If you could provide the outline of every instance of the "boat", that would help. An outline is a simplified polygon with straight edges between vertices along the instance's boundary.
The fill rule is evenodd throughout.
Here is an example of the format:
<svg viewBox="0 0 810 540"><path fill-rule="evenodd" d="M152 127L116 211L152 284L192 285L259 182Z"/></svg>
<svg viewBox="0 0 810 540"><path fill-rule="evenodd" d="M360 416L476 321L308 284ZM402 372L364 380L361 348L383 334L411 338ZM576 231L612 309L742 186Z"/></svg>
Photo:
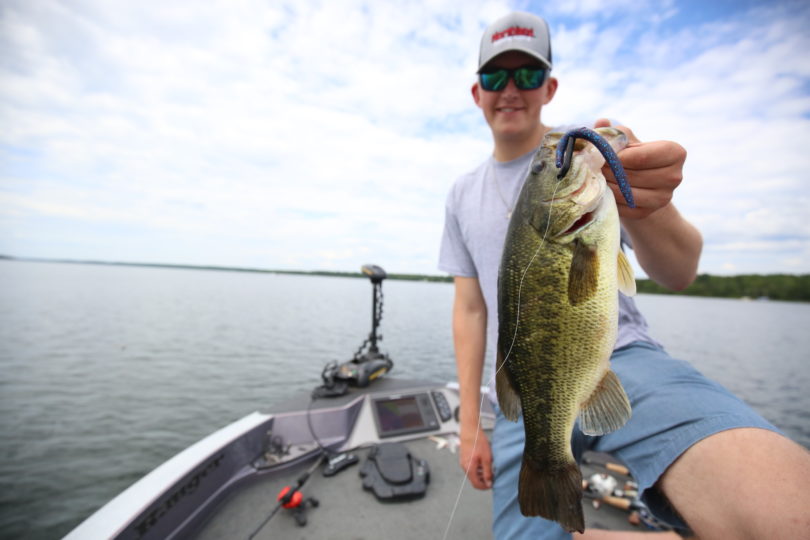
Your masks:
<svg viewBox="0 0 810 540"><path fill-rule="evenodd" d="M268 413L254 412L213 433L166 461L99 509L65 537L70 540L105 539L209 539L328 538L332 539L399 538L486 538L491 536L491 492L474 490L467 482L457 456L459 391L453 382L410 380L390 376L393 360L379 350L377 332L381 316L381 285L386 273L375 265L365 265L363 271L373 283L372 332L352 359L342 364L328 363L322 373L323 385L286 402L273 405ZM627 519L634 509L648 527L657 526L637 499L628 471L608 455L586 454L582 470L586 483L584 505L587 528L640 530ZM481 416L483 429L491 430L495 422L492 407L484 399Z"/></svg>

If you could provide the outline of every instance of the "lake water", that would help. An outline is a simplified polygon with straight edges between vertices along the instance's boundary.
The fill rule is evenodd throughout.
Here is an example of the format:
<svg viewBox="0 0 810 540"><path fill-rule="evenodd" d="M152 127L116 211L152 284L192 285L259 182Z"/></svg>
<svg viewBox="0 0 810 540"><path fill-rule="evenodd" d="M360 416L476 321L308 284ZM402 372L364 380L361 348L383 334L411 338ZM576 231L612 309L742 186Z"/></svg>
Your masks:
<svg viewBox="0 0 810 540"><path fill-rule="evenodd" d="M319 384L322 365L331 360L348 360L368 335L371 325L371 284L363 279L47 263L0 261L0 538L59 538L127 486L191 443L254 410L269 411L269 405ZM640 295L637 300L655 335L674 356L684 358L731 389L802 445L810 446L810 304ZM395 360L394 374L405 378L455 379L450 320L453 289L449 283L388 281L383 283L384 305L381 348Z"/></svg>

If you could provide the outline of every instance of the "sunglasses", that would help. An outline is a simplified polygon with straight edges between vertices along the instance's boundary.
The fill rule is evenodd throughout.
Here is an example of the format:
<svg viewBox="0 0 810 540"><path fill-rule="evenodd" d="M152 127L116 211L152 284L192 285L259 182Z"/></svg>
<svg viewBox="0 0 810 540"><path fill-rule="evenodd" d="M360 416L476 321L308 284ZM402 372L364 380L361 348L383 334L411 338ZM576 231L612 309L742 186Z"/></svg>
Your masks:
<svg viewBox="0 0 810 540"><path fill-rule="evenodd" d="M529 67L521 67L516 69L492 69L479 73L479 79L481 87L485 90L494 92L503 90L507 85L510 78L514 80L516 87L521 90L533 90L542 86L546 79L548 72L547 68Z"/></svg>

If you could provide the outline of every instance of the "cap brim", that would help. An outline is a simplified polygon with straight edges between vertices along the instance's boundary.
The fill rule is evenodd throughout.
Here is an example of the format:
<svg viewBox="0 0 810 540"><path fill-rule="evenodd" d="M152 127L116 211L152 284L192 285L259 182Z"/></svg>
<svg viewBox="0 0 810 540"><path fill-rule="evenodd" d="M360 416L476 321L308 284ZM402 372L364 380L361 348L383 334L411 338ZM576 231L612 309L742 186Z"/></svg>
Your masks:
<svg viewBox="0 0 810 540"><path fill-rule="evenodd" d="M506 49L498 51L491 55L483 61L477 72L479 73L493 60L499 56L508 52L515 51L524 53L534 58L542 63L547 69L551 69L552 67L549 61L529 48L527 47L513 46Z"/></svg>

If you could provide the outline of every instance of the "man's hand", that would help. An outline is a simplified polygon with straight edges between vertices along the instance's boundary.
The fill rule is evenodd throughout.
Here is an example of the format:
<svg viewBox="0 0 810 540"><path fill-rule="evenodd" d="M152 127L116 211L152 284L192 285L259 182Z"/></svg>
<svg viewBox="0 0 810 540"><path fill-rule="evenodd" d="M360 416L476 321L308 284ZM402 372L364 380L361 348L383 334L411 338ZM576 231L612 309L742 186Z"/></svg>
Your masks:
<svg viewBox="0 0 810 540"><path fill-rule="evenodd" d="M478 429L477 439L475 432L463 434L460 438L460 457L459 462L470 482L473 487L480 490L490 489L492 485L493 474L492 473L492 456L489 442L483 430Z"/></svg>
<svg viewBox="0 0 810 540"><path fill-rule="evenodd" d="M677 143L669 141L659 141L644 143L638 140L631 130L624 126L614 126L628 136L629 145L618 154L631 185L636 208L629 208L621 193L609 166L605 165L602 171L615 195L620 217L632 219L642 219L667 206L672 199L674 190L679 186L683 178L683 167L686 157L686 150ZM594 127L610 127L610 121L606 119L598 119Z"/></svg>

